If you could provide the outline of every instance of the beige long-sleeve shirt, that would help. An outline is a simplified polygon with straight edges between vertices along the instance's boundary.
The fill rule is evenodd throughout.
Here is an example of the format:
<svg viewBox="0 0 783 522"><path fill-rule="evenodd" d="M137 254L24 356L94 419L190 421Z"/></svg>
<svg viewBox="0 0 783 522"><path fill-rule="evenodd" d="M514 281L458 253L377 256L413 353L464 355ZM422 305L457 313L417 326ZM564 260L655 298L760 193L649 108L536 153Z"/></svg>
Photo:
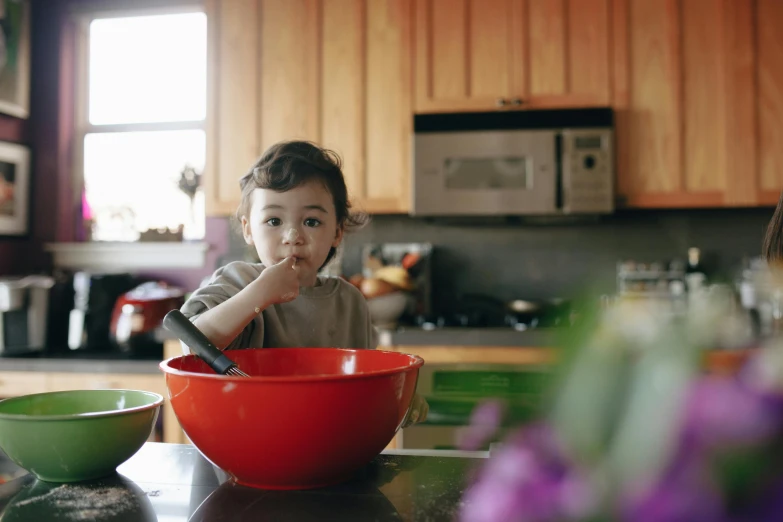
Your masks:
<svg viewBox="0 0 783 522"><path fill-rule="evenodd" d="M255 317L229 345L226 349L273 347L327 347L373 349L377 347L377 332L372 324L365 298L354 286L341 278L319 276L316 286L300 288L300 295L294 301L270 306ZM182 313L192 321L199 315L233 296L258 277L265 268L263 264L235 261L217 270L210 279L209 283L195 291L181 308Z"/></svg>

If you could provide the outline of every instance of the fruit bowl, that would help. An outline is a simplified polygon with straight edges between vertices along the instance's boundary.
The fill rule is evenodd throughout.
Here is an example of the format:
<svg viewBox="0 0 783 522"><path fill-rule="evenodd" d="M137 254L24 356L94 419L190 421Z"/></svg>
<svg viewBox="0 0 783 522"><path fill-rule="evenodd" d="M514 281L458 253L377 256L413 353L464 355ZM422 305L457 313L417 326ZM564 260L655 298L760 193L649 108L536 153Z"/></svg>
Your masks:
<svg viewBox="0 0 783 522"><path fill-rule="evenodd" d="M410 295L406 292L398 291L367 299L368 306L372 322L376 326L380 328L392 328L396 326L399 319L405 311L410 299Z"/></svg>
<svg viewBox="0 0 783 522"><path fill-rule="evenodd" d="M236 482L248 486L271 489L303 489L341 483L369 462L386 447L402 424L411 404L422 359L417 356L377 350L358 350L331 348L265 348L233 350L227 355L252 377L218 375L195 355L175 357L161 363L174 412L185 433L206 459L230 475Z"/></svg>

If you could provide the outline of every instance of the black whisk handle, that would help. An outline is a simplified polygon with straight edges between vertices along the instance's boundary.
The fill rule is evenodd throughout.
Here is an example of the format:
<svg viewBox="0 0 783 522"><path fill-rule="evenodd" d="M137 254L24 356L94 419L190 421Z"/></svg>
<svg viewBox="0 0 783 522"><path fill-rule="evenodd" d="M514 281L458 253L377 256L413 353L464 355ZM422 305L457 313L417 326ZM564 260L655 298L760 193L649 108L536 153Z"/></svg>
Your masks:
<svg viewBox="0 0 783 522"><path fill-rule="evenodd" d="M202 359L215 371L220 374L224 374L231 368L237 365L227 357L190 321L177 309L167 313L163 320L164 327L179 338L183 342L197 355Z"/></svg>

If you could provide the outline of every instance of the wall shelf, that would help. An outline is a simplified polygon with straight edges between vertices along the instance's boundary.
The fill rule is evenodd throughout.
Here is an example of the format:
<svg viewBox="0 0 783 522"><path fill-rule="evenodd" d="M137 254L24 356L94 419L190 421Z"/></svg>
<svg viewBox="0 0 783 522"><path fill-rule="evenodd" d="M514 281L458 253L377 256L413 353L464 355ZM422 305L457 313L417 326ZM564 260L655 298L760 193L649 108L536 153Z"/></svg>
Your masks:
<svg viewBox="0 0 783 522"><path fill-rule="evenodd" d="M173 268L190 269L199 269L204 267L209 244L204 242L152 242L148 243L114 242L83 242L79 243L50 243L45 245L45 250L52 254L55 268L107 272L114 272L147 269L169 269Z"/></svg>

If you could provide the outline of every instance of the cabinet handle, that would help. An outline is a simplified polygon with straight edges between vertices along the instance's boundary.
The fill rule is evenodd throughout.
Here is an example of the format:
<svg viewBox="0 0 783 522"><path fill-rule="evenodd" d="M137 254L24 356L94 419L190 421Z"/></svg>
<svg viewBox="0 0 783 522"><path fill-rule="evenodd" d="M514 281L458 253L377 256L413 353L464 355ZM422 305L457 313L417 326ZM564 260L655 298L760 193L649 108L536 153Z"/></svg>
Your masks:
<svg viewBox="0 0 783 522"><path fill-rule="evenodd" d="M514 98L512 101L512 105L516 106L520 106L523 104L523 100L520 98Z"/></svg>
<svg viewBox="0 0 783 522"><path fill-rule="evenodd" d="M496 106L499 107L503 107L507 105L509 101L503 98L498 98L496 101Z"/></svg>

